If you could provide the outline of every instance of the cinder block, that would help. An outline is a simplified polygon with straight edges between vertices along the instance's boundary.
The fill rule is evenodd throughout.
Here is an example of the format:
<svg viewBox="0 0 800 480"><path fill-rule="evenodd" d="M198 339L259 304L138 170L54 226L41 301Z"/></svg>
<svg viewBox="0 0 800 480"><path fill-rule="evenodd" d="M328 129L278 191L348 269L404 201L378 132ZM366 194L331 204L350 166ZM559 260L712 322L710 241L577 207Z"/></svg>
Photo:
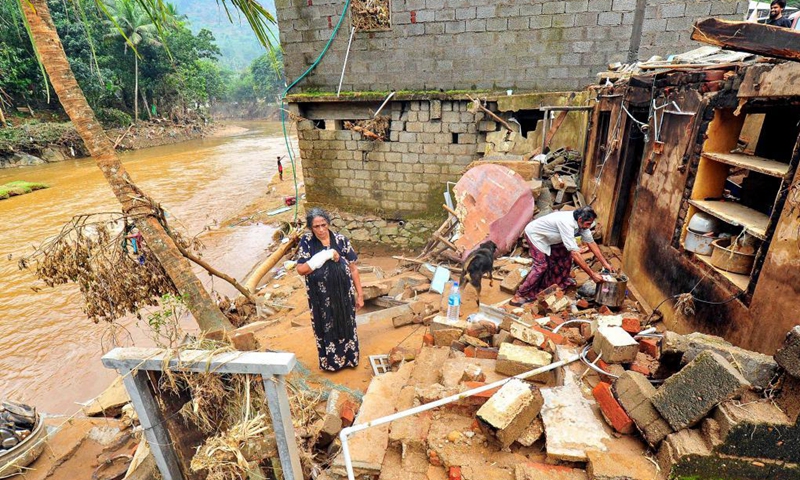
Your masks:
<svg viewBox="0 0 800 480"><path fill-rule="evenodd" d="M800 325L795 327L787 333L783 346L777 351L774 357L775 361L790 375L796 378L800 378Z"/></svg>
<svg viewBox="0 0 800 480"><path fill-rule="evenodd" d="M522 435L534 419L539 415L543 402L543 398L538 388L525 381L514 379L507 383L484 404L476 413L476 417L483 430L491 437L496 438L503 448L508 447Z"/></svg>
<svg viewBox="0 0 800 480"><path fill-rule="evenodd" d="M639 344L625 330L620 327L612 326L614 327L599 327L594 336L593 349L606 363L630 363L634 361L639 350Z"/></svg>
<svg viewBox="0 0 800 480"><path fill-rule="evenodd" d="M501 343L499 351L495 371L504 375L513 376L546 366L552 363L552 355L535 347L530 347L515 345L511 343ZM552 381L553 376L552 371L535 376L529 379L533 381L548 383Z"/></svg>
<svg viewBox="0 0 800 480"><path fill-rule="evenodd" d="M667 379L652 398L653 405L670 425L676 431L696 424L712 410L714 406L739 394L750 387L749 383L730 363L717 353L706 351L700 354L690 363L679 372Z"/></svg>
<svg viewBox="0 0 800 480"><path fill-rule="evenodd" d="M643 375L630 371L626 371L614 382L612 390L620 404L642 434L649 445L655 448L668 435L673 432L669 425L661 416L652 404L651 397L656 394L656 389Z"/></svg>
<svg viewBox="0 0 800 480"><path fill-rule="evenodd" d="M700 352L708 350L717 353L733 364L752 385L762 388L768 388L777 375L778 365L772 357L760 353L747 350L737 347L720 337L695 332L683 337L686 342L686 349L682 359L683 364L690 363Z"/></svg>

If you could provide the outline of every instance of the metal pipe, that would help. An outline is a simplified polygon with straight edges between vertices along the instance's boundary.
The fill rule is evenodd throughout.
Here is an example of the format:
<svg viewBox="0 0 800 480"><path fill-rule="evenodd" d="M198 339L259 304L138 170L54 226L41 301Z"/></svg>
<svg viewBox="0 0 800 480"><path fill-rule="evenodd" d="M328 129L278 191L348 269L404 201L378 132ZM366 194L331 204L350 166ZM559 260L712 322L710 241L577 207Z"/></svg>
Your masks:
<svg viewBox="0 0 800 480"><path fill-rule="evenodd" d="M377 116L388 102L393 96L394 96L395 92L393 89L383 102L377 110L373 116L373 118L376 118Z"/></svg>
<svg viewBox="0 0 800 480"><path fill-rule="evenodd" d="M351 46L356 29L355 27L352 27L351 34L349 39L345 57L338 87L337 92L337 99L340 95L340 93L342 86L343 80Z"/></svg>
<svg viewBox="0 0 800 480"><path fill-rule="evenodd" d="M470 396L500 387L512 379L524 379L541 374L577 361L581 356L574 355L563 360L511 377L429 403L364 423L342 429L339 435L341 442L347 475L349 480L355 480L348 444L348 436L352 434L372 427L382 425L412 415L436 408Z"/></svg>

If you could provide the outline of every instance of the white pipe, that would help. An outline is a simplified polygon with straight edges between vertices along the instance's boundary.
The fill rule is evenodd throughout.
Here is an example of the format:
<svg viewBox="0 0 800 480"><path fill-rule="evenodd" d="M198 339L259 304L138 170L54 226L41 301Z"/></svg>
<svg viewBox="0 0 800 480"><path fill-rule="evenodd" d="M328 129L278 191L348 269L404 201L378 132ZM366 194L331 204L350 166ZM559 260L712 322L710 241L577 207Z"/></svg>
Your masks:
<svg viewBox="0 0 800 480"><path fill-rule="evenodd" d="M635 335L634 338L636 338L642 336L647 336L657 331L658 330L654 327L650 327L650 328L644 330Z"/></svg>
<svg viewBox="0 0 800 480"><path fill-rule="evenodd" d="M544 373L559 367L567 365L579 359L580 355L573 355L563 360L511 377L429 403L364 423L342 429L339 435L341 442L347 475L349 480L355 480L351 459L349 454L348 439L349 435L372 427L382 425L412 415L436 408L470 396L500 387L512 379L524 379Z"/></svg>
<svg viewBox="0 0 800 480"><path fill-rule="evenodd" d="M351 34L349 39L345 57L338 87L337 92L337 97L339 97L342 86L343 80L351 46L356 28L352 26Z"/></svg>
<svg viewBox="0 0 800 480"><path fill-rule="evenodd" d="M591 324L592 322L588 320L576 319L572 319L564 322L555 327L552 332L556 333L564 326L571 323L587 323Z"/></svg>
<svg viewBox="0 0 800 480"><path fill-rule="evenodd" d="M386 98L374 114L372 118L376 118L381 111L388 102L394 95L396 91L392 91Z"/></svg>

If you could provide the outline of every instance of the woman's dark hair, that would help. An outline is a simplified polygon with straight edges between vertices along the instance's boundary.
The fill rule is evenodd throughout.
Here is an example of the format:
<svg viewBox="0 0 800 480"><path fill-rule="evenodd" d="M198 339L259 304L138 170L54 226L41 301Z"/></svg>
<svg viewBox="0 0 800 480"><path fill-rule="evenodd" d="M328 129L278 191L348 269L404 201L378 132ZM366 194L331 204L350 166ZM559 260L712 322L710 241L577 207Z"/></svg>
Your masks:
<svg viewBox="0 0 800 480"><path fill-rule="evenodd" d="M324 210L318 207L314 207L307 212L306 218L306 222L307 228L311 229L314 218L320 217L325 219L328 224L332 223L331 222L329 214Z"/></svg>
<svg viewBox="0 0 800 480"><path fill-rule="evenodd" d="M596 212L589 206L579 208L572 212L575 219L580 222L591 221L596 220L597 216Z"/></svg>

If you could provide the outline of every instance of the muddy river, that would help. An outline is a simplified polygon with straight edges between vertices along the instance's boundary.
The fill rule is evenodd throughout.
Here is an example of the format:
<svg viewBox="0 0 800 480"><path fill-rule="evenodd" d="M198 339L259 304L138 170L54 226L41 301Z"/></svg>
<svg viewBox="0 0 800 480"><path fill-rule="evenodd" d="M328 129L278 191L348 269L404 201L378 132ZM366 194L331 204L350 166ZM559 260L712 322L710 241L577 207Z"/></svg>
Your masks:
<svg viewBox="0 0 800 480"><path fill-rule="evenodd" d="M94 397L108 385L114 373L103 368L99 360L103 352L113 347L111 337L126 345L148 345L149 339L133 318L124 319L113 332L108 324L94 324L81 312L81 296L73 285L34 291L35 279L30 271L19 271L17 259L31 252L32 246L57 233L65 222L78 213L119 211L119 205L91 158L33 167L0 170L0 184L18 180L47 183L51 188L0 201L0 397L28 402L49 413L73 413L77 403ZM235 217L244 207L268 193L268 184L276 170L275 158L286 151L279 123L244 123L237 126L247 128L234 135L209 138L122 154L124 164L138 185L166 208L173 224L179 224L192 236L206 227ZM272 229L264 224L213 229L201 237L206 246L203 258L241 280L254 264L265 257L271 241ZM224 294L233 294L219 279L212 286ZM199 275L208 286L212 283L207 275Z"/></svg>

